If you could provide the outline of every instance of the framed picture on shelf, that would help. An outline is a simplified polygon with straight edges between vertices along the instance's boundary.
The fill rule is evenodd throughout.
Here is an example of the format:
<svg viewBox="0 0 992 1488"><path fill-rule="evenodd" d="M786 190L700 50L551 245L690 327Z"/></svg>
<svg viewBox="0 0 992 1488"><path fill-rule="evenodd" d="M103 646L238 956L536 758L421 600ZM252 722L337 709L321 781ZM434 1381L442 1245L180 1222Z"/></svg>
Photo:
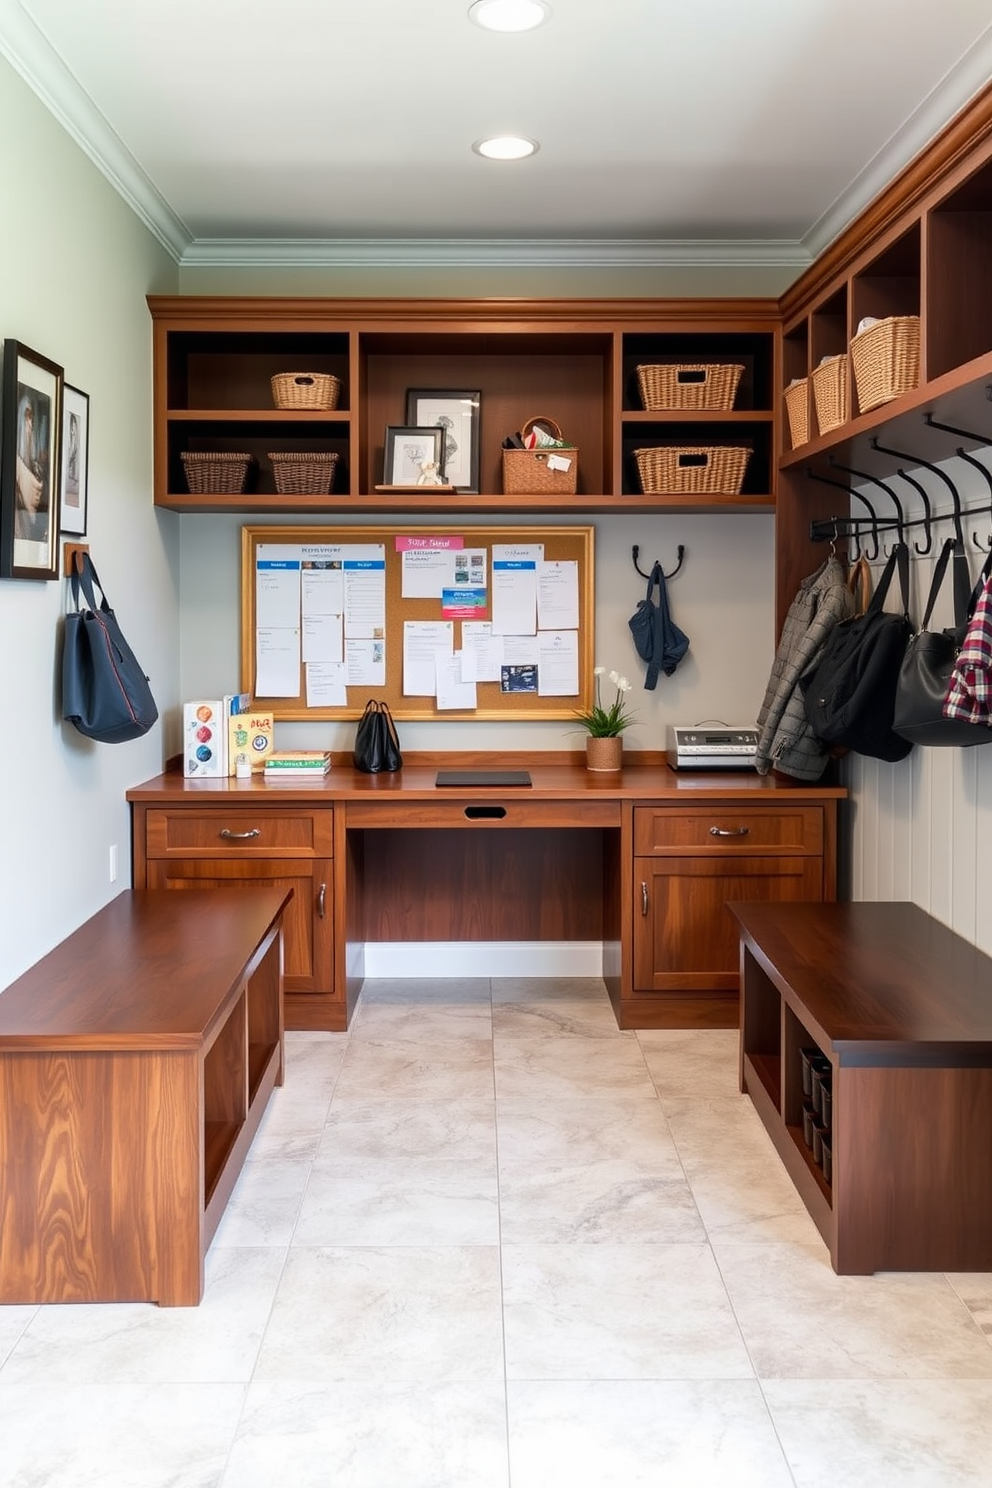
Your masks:
<svg viewBox="0 0 992 1488"><path fill-rule="evenodd" d="M387 485L412 486L439 483L438 478L442 469L444 430L439 426L387 426L385 431L383 483ZM424 467L434 466L433 478L428 478L432 473Z"/></svg>
<svg viewBox="0 0 992 1488"><path fill-rule="evenodd" d="M63 385L62 445L60 515L59 524L61 532L75 535L85 535L87 530L89 420L89 395L68 384Z"/></svg>
<svg viewBox="0 0 992 1488"><path fill-rule="evenodd" d="M63 368L17 341L7 339L3 349L2 424L4 435L0 465L0 577L49 580L58 578L58 548Z"/></svg>
<svg viewBox="0 0 992 1488"><path fill-rule="evenodd" d="M481 398L481 391L423 389L408 389L406 415L409 424L420 426L440 426L444 432L443 478L446 483L468 493L478 493L480 489L479 465Z"/></svg>

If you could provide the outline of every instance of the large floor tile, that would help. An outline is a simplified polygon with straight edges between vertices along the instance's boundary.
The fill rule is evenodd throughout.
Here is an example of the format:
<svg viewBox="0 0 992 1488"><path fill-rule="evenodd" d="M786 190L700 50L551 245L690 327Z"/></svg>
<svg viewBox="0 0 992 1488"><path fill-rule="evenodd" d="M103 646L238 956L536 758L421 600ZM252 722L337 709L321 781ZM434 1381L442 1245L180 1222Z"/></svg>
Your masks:
<svg viewBox="0 0 992 1488"><path fill-rule="evenodd" d="M395 1000L380 1000L361 1005L352 1027L352 1041L370 1039L393 1043L406 1042L444 1044L465 1039L490 1039L492 1031L492 1014L488 1000L443 1001L438 997L424 1003L406 1003Z"/></svg>
<svg viewBox="0 0 992 1488"><path fill-rule="evenodd" d="M945 1277L939 1274L887 1273L870 1276L836 1276L823 1246L778 1245L752 1246L715 1246L721 1272L759 1377L769 1379L886 1379L967 1378L992 1380L992 1350L970 1313Z"/></svg>
<svg viewBox="0 0 992 1488"><path fill-rule="evenodd" d="M494 1099L462 1100L397 1099L391 1098L361 1100L338 1097L331 1103L317 1153L317 1166L332 1163L337 1166L349 1161L367 1171L369 1164L382 1160L421 1163L444 1161L494 1163L496 1151L496 1113Z"/></svg>
<svg viewBox="0 0 992 1488"><path fill-rule="evenodd" d="M638 1172L634 1166L621 1160L581 1163L551 1169L532 1163L500 1164L500 1229L504 1244L561 1243L650 1243L703 1241L707 1238L688 1184L683 1177L665 1178Z"/></svg>
<svg viewBox="0 0 992 1488"><path fill-rule="evenodd" d="M830 1379L767 1381L763 1387L769 1408L798 1488L971 1488L986 1488L992 1478L992 1383L986 1380L871 1381Z"/></svg>
<svg viewBox="0 0 992 1488"><path fill-rule="evenodd" d="M512 1488L546 1488L557 1483L571 1488L691 1488L733 1484L733 1488L791 1488L793 1484L758 1385L753 1381L632 1381L599 1380L579 1383L511 1382L507 1388Z"/></svg>
<svg viewBox="0 0 992 1488"><path fill-rule="evenodd" d="M0 1370L4 1362L23 1335L26 1329L38 1310L35 1305L0 1305Z"/></svg>
<svg viewBox="0 0 992 1488"><path fill-rule="evenodd" d="M216 1384L78 1383L70 1386L34 1380L8 1381L5 1375L0 1380L0 1480L5 1488L218 1488L244 1400L245 1386Z"/></svg>
<svg viewBox="0 0 992 1488"><path fill-rule="evenodd" d="M391 1488L508 1488L508 1477L504 1388L500 1382L467 1385L344 1381L326 1387L305 1383L253 1383L221 1488Z"/></svg>
<svg viewBox="0 0 992 1488"><path fill-rule="evenodd" d="M657 1097L637 1041L608 1037L509 1037L493 1040L497 1099L524 1097L552 1099L582 1096L589 1098L635 1095L650 1099Z"/></svg>
<svg viewBox="0 0 992 1488"><path fill-rule="evenodd" d="M668 1124L657 1100L644 1100L641 1093L631 1097L606 1095L593 1099L584 1096L562 1097L550 1103L538 1098L500 1097L496 1109L500 1168L515 1165L554 1168L592 1162L623 1162L634 1171L664 1178L681 1178L685 1174Z"/></svg>
<svg viewBox="0 0 992 1488"><path fill-rule="evenodd" d="M961 1273L948 1275L948 1280L965 1304L992 1346L992 1273Z"/></svg>
<svg viewBox="0 0 992 1488"><path fill-rule="evenodd" d="M500 1225L495 1162L409 1161L383 1158L361 1171L354 1162L326 1163L312 1171L293 1240L296 1245L321 1246L499 1245Z"/></svg>
<svg viewBox="0 0 992 1488"><path fill-rule="evenodd" d="M285 1248L291 1242L312 1165L311 1160L273 1157L255 1158L254 1151L241 1173L214 1236L212 1247L271 1246Z"/></svg>
<svg viewBox="0 0 992 1488"><path fill-rule="evenodd" d="M637 1041L634 1032L619 1031L611 1004L606 998L560 999L544 1001L511 1001L493 1006L492 1031L498 1049L501 1040L542 1037L555 1038L613 1038L624 1041Z"/></svg>
<svg viewBox="0 0 992 1488"><path fill-rule="evenodd" d="M503 1271L507 1377L514 1380L657 1379L748 1378L754 1374L710 1248L703 1244L605 1245L503 1245Z"/></svg>
<svg viewBox="0 0 992 1488"><path fill-rule="evenodd" d="M397 1007L422 1008L436 1002L448 1006L490 1005L490 983L488 978L469 977L465 978L401 978L380 977L367 979L364 984L358 1009L359 1018L374 1005L388 1003Z"/></svg>
<svg viewBox="0 0 992 1488"><path fill-rule="evenodd" d="M739 1034L738 1030L709 1030L674 1030L640 1031L637 1035L647 1066L663 1101L672 1098L689 1098L740 1097L738 1080Z"/></svg>
<svg viewBox="0 0 992 1488"><path fill-rule="evenodd" d="M819 1233L748 1098L695 1100L680 1098L662 1102L675 1143L710 1240L754 1243L785 1241L802 1244L822 1244Z"/></svg>
<svg viewBox="0 0 992 1488"><path fill-rule="evenodd" d="M384 1097L392 1099L492 1099L494 1094L492 1044L490 1039L465 1038L438 1045L426 1042L371 1039L351 1041L335 1090L336 1098L344 1100Z"/></svg>
<svg viewBox="0 0 992 1488"><path fill-rule="evenodd" d="M499 1255L496 1248L469 1247L417 1248L333 1247L291 1250L256 1366L255 1379L324 1383L338 1380L415 1382L432 1381L491 1382L502 1376Z"/></svg>
<svg viewBox="0 0 992 1488"><path fill-rule="evenodd" d="M500 1006L513 1003L552 1005L560 1003L581 1002L611 1007L603 979L596 977L504 977L491 980L491 998L494 1011Z"/></svg>
<svg viewBox="0 0 992 1488"><path fill-rule="evenodd" d="M6 1362L1 1378L5 1382L31 1382L43 1393L53 1387L132 1383L169 1384L247 1382L254 1368L285 1260L285 1252L268 1249L241 1250L217 1248L207 1254L205 1297L197 1308L164 1308L144 1303L41 1306Z"/></svg>

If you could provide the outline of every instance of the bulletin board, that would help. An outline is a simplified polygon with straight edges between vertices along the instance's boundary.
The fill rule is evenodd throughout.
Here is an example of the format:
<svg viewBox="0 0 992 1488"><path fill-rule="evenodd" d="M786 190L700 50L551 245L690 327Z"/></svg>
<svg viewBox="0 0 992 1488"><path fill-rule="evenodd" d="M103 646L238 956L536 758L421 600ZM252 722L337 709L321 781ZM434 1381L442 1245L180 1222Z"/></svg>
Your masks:
<svg viewBox="0 0 992 1488"><path fill-rule="evenodd" d="M369 698L385 701L398 720L465 721L574 720L576 712L593 706L594 626L594 529L590 527L461 527L457 522L428 526L395 523L364 526L243 526L242 531L241 689L252 693L256 706L283 720L350 719L360 717ZM486 606L473 612L472 619L480 623L493 620L493 546L542 546L544 563L562 565L561 573L574 563L577 582L577 642L565 633L569 648L577 646L577 692L550 696L534 690L505 690L510 678L476 682L476 707L469 709L440 708L434 695L404 695L404 623L442 620L442 598L404 598L403 548L449 545L461 539L465 549L488 551ZM383 546L385 565L384 684L348 685L345 706L308 706L306 664L300 659L297 695L268 696L258 690L258 580L260 558L284 547L287 553L330 545ZM462 619L452 618L454 651L462 648ZM526 669L518 669L527 683Z"/></svg>

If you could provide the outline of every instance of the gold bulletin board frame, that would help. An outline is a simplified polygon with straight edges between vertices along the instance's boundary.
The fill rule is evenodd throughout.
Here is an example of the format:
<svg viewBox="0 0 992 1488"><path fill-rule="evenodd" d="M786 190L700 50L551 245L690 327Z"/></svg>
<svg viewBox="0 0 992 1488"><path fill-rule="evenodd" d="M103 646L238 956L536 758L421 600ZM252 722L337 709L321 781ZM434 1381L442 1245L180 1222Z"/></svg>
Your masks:
<svg viewBox="0 0 992 1488"><path fill-rule="evenodd" d="M423 721L541 721L571 719L593 705L594 625L594 527L464 526L455 521L428 526L397 523L341 527L319 526L246 526L242 527L241 690L250 691L256 707L286 721L352 719L360 717L369 698L385 701L396 719ZM476 710L438 710L432 700L404 697L402 690L403 623L407 620L441 620L440 600L404 599L401 593L401 554L396 549L395 538L403 536L462 536L466 547L486 547L490 552L487 574L490 602L477 618L491 620L492 552L493 543L544 544L545 559L578 563L579 613L579 694L565 697L545 697L530 693L502 693L498 682L478 683ZM301 663L299 695L292 697L270 698L255 695L256 657L255 638L256 560L259 544L315 545L383 543L386 562L386 686L350 688L348 707L306 707L304 669ZM455 619L454 643L459 648L461 622Z"/></svg>

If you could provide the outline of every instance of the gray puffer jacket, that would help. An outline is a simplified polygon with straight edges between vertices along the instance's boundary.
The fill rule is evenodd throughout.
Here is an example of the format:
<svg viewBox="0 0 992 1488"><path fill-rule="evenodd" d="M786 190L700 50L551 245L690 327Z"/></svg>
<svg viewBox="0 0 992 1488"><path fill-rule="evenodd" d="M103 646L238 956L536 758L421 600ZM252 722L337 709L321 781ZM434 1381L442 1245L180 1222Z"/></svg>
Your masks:
<svg viewBox="0 0 992 1488"><path fill-rule="evenodd" d="M830 557L818 571L804 580L788 612L757 722L759 734L755 762L759 773L766 774L772 768L801 780L814 781L821 777L830 755L813 733L805 713L799 678L819 659L828 636L836 624L855 615L855 601L847 586L844 568L836 557Z"/></svg>

